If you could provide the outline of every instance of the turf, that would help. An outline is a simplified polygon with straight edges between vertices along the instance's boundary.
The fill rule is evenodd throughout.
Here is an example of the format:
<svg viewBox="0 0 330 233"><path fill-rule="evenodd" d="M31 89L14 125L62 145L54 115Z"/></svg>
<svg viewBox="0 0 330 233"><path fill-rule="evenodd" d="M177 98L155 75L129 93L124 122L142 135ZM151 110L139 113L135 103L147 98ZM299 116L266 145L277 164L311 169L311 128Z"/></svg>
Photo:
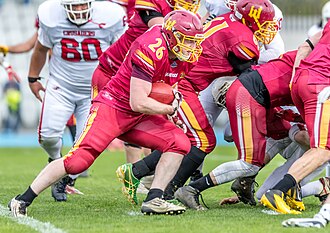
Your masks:
<svg viewBox="0 0 330 233"><path fill-rule="evenodd" d="M140 206L133 206L127 202L121 192L121 186L115 175L116 168L125 161L124 153L105 151L89 170L90 177L77 179L76 187L86 194L82 196L69 196L67 203L55 203L51 197L49 189L42 193L28 209L28 215L40 221L50 223L66 232L132 232L136 233L143 232L160 232L191 233L195 232L202 233L215 232L219 233L228 232L238 233L281 232L328 232L330 228L322 229L290 229L281 227L281 221L294 216L286 215L268 215L262 212L263 206L252 207L241 204L230 206L218 206L219 200L232 195L229 184L216 187L203 192L204 199L210 209L203 212L189 210L178 216L145 216L140 213ZM45 152L41 149L22 148L16 149L0 148L0 204L5 206L12 197L24 191L41 169L45 166L47 159ZM232 147L222 147L216 149L206 160L203 172L208 172L223 162L235 159L236 150ZM20 225L8 218L0 217L0 232L37 232L26 226ZM313 197L305 198L306 211L300 216L309 217L316 213L319 209L319 201ZM275 166L281 164L281 159L279 158L274 161L259 174L257 180L260 184ZM143 201L144 195L138 194L139 202Z"/></svg>

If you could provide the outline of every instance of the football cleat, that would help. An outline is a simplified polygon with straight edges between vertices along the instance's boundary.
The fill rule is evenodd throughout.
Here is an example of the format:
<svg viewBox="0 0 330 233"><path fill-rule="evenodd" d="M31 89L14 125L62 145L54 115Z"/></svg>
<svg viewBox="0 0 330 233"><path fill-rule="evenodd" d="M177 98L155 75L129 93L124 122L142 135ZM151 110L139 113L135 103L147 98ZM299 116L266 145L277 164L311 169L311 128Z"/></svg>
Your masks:
<svg viewBox="0 0 330 233"><path fill-rule="evenodd" d="M140 183L140 180L135 177L132 171L132 164L128 163L123 165L122 165L117 168L116 173L119 180L123 185L122 190L123 194L127 197L128 201L132 203L133 204L138 204L137 196L136 195L137 189Z"/></svg>
<svg viewBox="0 0 330 233"><path fill-rule="evenodd" d="M299 185L297 185L288 190L288 191L286 194L286 202L288 206L292 209L299 211L304 211L305 209L305 208L304 204L302 200L301 189Z"/></svg>
<svg viewBox="0 0 330 233"><path fill-rule="evenodd" d="M199 202L199 200L200 192L196 189L191 186L188 185L180 188L176 191L174 195L177 200L178 200L186 206L192 209L199 210L205 210L205 209Z"/></svg>
<svg viewBox="0 0 330 233"><path fill-rule="evenodd" d="M27 208L29 205L30 204L22 200L18 200L16 199L20 196L18 195L12 199L8 204L8 207L11 212L12 213L14 217L23 217L27 216Z"/></svg>
<svg viewBox="0 0 330 233"><path fill-rule="evenodd" d="M168 202L160 198L155 198L147 202L143 202L141 208L141 212L145 214L146 215L159 214L172 215L176 215L184 213L186 209L185 207Z"/></svg>
<svg viewBox="0 0 330 233"><path fill-rule="evenodd" d="M55 201L60 202L67 201L66 188L68 180L68 177L63 177L62 179L55 183L51 186L51 194Z"/></svg>
<svg viewBox="0 0 330 233"><path fill-rule="evenodd" d="M323 188L321 192L320 193L320 194L314 196L318 197L322 204L323 204L326 199L328 196L330 192L330 178L328 177L323 177L319 179L320 182L323 186Z"/></svg>
<svg viewBox="0 0 330 233"><path fill-rule="evenodd" d="M286 220L282 222L282 226L287 227L301 227L308 228L312 227L317 228L322 228L326 226L327 224L327 220L323 218L324 217L320 214L316 214L313 218L293 218Z"/></svg>
<svg viewBox="0 0 330 233"><path fill-rule="evenodd" d="M280 213L287 214L300 214L300 212L295 210L291 210L289 206L287 204L285 198L286 200L286 197L284 193L282 191L278 190L268 190L261 198L260 203L261 201L261 204L270 209Z"/></svg>
<svg viewBox="0 0 330 233"><path fill-rule="evenodd" d="M236 194L240 201L244 203L245 204L247 204L255 206L256 204L255 198L254 197L255 189L255 185L259 186L258 185L255 180L255 176L251 177L245 177L237 178L233 183L231 187L231 190L236 193Z"/></svg>

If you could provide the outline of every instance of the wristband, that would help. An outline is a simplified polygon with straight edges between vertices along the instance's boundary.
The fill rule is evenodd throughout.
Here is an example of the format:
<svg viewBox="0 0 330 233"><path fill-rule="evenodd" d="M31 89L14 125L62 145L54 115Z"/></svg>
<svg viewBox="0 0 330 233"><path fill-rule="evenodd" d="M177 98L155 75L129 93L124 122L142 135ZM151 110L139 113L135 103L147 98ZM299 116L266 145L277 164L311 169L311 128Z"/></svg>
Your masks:
<svg viewBox="0 0 330 233"><path fill-rule="evenodd" d="M314 49L314 45L313 44L310 40L311 39L306 39L306 41L312 50Z"/></svg>
<svg viewBox="0 0 330 233"><path fill-rule="evenodd" d="M36 77L28 77L28 82L31 83L37 82L37 81L42 79L40 77L34 78Z"/></svg>

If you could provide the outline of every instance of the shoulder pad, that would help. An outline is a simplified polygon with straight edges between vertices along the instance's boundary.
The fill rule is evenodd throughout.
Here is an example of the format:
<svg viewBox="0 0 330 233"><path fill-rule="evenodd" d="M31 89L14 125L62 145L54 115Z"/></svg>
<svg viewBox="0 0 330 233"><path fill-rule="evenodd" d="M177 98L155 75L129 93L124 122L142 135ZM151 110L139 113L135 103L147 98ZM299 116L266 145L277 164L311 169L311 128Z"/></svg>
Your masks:
<svg viewBox="0 0 330 233"><path fill-rule="evenodd" d="M39 6L38 11L39 24L44 25L48 27L54 27L67 20L66 18L67 18L64 7L60 4L60 1L56 0L47 0Z"/></svg>

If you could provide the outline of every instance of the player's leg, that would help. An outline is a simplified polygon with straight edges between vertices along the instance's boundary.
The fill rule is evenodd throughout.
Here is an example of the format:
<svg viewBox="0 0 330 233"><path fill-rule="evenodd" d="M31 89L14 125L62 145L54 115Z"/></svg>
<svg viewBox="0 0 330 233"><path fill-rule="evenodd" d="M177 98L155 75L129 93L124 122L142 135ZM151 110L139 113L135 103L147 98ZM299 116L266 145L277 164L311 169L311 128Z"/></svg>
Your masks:
<svg viewBox="0 0 330 233"><path fill-rule="evenodd" d="M273 199L277 196L277 205L281 205L285 203L283 193L285 193L313 171L325 163L330 160L329 143L329 123L328 113L330 106L330 101L326 101L325 103L318 103L317 99L318 99L317 95L321 90L322 86L308 84L309 74L307 70L303 70L296 74L296 77L292 87L292 96L294 102L306 123L310 138L311 149L309 150L299 159L292 165L288 172L280 182L273 187L273 189L266 192L263 198L268 199Z"/></svg>
<svg viewBox="0 0 330 233"><path fill-rule="evenodd" d="M171 122L161 116L148 116L132 129L126 133L120 136L120 139L140 145L147 148L157 149L163 152L155 170L155 176L148 194L142 205L142 212L149 214L153 213L164 214L166 213L171 214L180 213L184 212L184 208L176 206L161 199L166 186L172 178L173 178L179 167L183 158L183 155L187 154L190 145L189 140L185 135L182 130L178 128ZM134 192L130 192L132 188L137 188L135 187L125 185L127 181L124 171L122 171L120 166L116 173L124 184L124 191L125 191L128 198L135 203L137 203L136 195ZM154 127L150 127L151 124Z"/></svg>
<svg viewBox="0 0 330 233"><path fill-rule="evenodd" d="M213 170L207 175L185 187L180 188L176 193L175 196L189 207L195 209L200 209L200 205L196 200L196 198L200 192L216 185L222 184L243 176L251 176L256 174L263 163L265 147L266 121L266 111L264 107L259 106L243 86L238 82L234 82L227 92L227 95L232 97L227 99L227 108L229 113L230 121L232 128L235 144L240 154L240 159L235 161L229 162L222 164ZM239 98L233 98L233 96L241 97Z"/></svg>
<svg viewBox="0 0 330 233"><path fill-rule="evenodd" d="M62 137L64 132L66 123L72 114L74 110L74 104L70 98L66 94L67 90L63 87L59 87L59 85L52 79L48 81L46 91L43 102L38 132L39 132L39 142L41 146L47 153L49 157L48 161L51 162L57 159L61 158L62 141ZM51 191L53 198L57 201L66 201L67 198L65 190L66 184L65 180L61 180L53 185Z"/></svg>
<svg viewBox="0 0 330 233"><path fill-rule="evenodd" d="M125 115L119 113L120 117L117 111L108 107L107 105L96 103L92 107L84 129L74 146L66 156L55 161L47 165L40 173L24 193L14 198L9 204L11 211L17 216L26 215L26 209L41 192L54 183L66 174L77 174L87 169L115 137L122 133L120 129L122 129L132 124L129 118L125 119ZM115 120L118 116L122 121L117 123L121 125L117 125ZM105 122L109 122L106 125Z"/></svg>

